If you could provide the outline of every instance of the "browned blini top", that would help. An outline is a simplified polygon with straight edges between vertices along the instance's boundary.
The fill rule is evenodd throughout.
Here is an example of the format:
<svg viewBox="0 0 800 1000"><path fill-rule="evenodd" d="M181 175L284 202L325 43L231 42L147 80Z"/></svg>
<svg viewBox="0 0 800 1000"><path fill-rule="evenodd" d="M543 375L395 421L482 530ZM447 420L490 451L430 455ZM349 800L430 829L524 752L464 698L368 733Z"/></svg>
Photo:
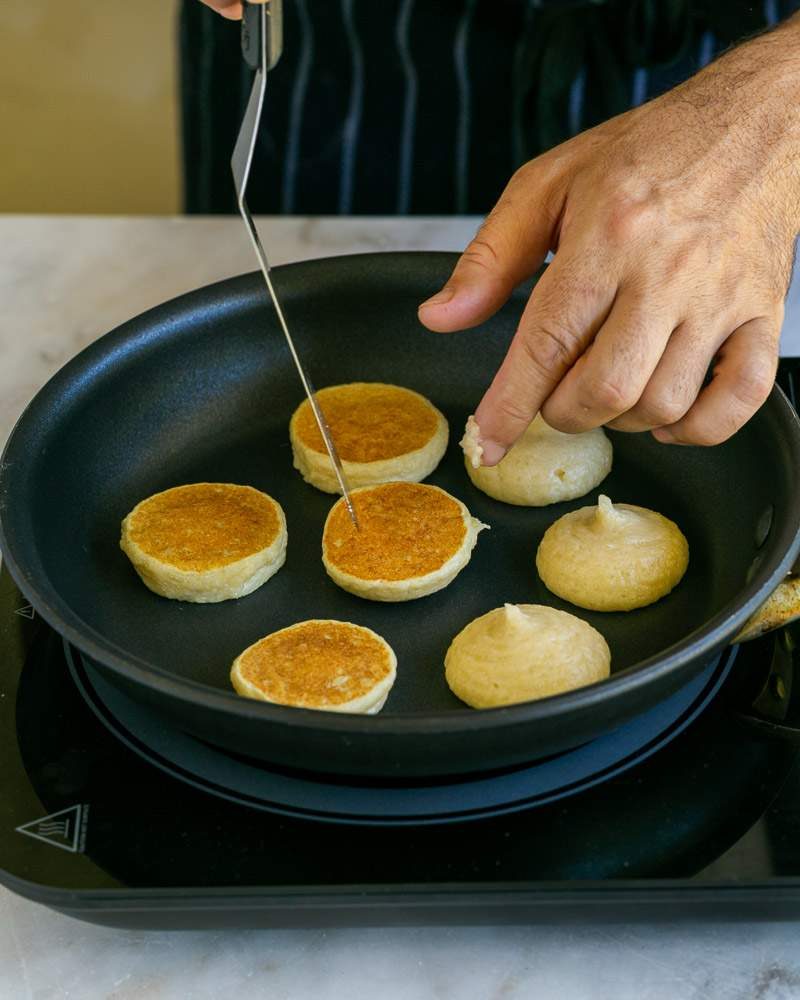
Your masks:
<svg viewBox="0 0 800 1000"><path fill-rule="evenodd" d="M392 458L421 449L431 440L437 428L437 414L429 403L417 394L403 388L389 385L368 383L355 383L321 389L316 395L329 426L340 458L346 461L365 463ZM326 450L307 399L298 409L294 423L294 432L301 442L314 451L324 454Z"/></svg>
<svg viewBox="0 0 800 1000"><path fill-rule="evenodd" d="M390 653L384 643L366 629L349 623L330 621L308 621L279 631L262 639L244 652L239 663L239 671L242 678L262 691L269 700L282 704L315 707L326 705L339 705L364 696L391 673Z"/></svg>
<svg viewBox="0 0 800 1000"><path fill-rule="evenodd" d="M461 506L450 496L433 486L413 483L389 483L357 491L352 496L361 529L356 531L342 499L335 504L325 525L323 544L326 559L339 570L361 579L372 580L403 580L423 576L439 569L458 551L464 540L467 530Z"/></svg>
<svg viewBox="0 0 800 1000"><path fill-rule="evenodd" d="M236 562L268 547L275 541L281 526L276 502L251 486L201 483L172 488L143 501L128 518L128 536L145 554L185 571L204 571Z"/></svg>

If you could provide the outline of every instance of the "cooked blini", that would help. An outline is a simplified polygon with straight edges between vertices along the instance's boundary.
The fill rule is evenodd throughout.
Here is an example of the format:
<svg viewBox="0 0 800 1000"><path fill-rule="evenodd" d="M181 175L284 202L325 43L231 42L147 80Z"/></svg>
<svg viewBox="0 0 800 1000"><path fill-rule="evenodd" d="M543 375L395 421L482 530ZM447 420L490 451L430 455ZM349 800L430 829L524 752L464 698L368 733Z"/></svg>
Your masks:
<svg viewBox="0 0 800 1000"><path fill-rule="evenodd" d="M447 447L449 431L446 419L425 397L412 390L389 384L359 382L324 388L316 393L316 398L328 424L349 485L353 488L392 481L420 481L428 476L438 465ZM303 400L290 420L290 437L295 466L307 482L325 492L340 493L338 482L308 400Z"/></svg>
<svg viewBox="0 0 800 1000"><path fill-rule="evenodd" d="M281 507L272 497L250 486L215 483L197 483L172 488L143 500L123 519L120 545L146 586L157 594L168 598L198 603L211 603L241 597L254 591L275 574L285 561L287 542L286 521Z"/></svg>

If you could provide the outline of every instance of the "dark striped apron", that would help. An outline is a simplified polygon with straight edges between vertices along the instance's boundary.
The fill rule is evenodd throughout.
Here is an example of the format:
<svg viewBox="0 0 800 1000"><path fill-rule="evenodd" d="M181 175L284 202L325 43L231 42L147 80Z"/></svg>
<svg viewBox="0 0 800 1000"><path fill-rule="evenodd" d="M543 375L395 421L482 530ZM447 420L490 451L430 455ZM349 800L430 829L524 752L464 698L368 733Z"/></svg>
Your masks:
<svg viewBox="0 0 800 1000"><path fill-rule="evenodd" d="M580 131L665 91L695 72L727 46L773 24L800 7L798 0L365 0L284 0L285 42L283 57L269 78L265 118L248 199L254 211L268 213L333 214L485 213L497 198L510 175L521 163ZM182 119L185 208L194 214L235 211L228 163L252 77L239 56L238 26L219 17L195 0L184 0L180 29Z"/></svg>

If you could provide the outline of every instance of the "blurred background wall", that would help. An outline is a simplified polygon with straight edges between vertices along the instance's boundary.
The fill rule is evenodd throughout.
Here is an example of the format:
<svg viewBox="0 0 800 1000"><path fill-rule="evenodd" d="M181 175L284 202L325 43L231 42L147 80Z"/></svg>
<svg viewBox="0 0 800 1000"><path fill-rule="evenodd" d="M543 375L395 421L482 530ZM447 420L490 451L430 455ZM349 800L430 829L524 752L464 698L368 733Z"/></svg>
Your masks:
<svg viewBox="0 0 800 1000"><path fill-rule="evenodd" d="M180 211L176 38L177 0L1 0L0 21L0 212L108 213L170 213Z"/></svg>

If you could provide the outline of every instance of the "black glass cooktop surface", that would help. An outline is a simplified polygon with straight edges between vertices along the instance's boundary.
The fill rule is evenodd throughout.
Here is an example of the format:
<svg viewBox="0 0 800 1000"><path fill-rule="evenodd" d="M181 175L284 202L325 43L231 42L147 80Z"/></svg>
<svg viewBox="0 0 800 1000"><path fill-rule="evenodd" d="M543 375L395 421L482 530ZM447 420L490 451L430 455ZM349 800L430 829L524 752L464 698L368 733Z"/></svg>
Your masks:
<svg viewBox="0 0 800 1000"><path fill-rule="evenodd" d="M791 689L799 654L788 631L750 643L709 670L667 719L666 736L642 742L619 731L620 761L599 752L596 779L584 767L576 782L542 782L523 771L515 780L531 790L503 806L485 795L486 808L447 815L447 791L439 814L407 811L397 824L379 826L337 811L334 786L330 819L318 803L304 815L301 799L270 802L271 789L226 779L222 770L205 783L176 761L140 750L93 705L87 673L75 670L76 653L35 617L4 569L0 581L0 657L2 664L0 755L0 877L9 888L66 913L103 923L159 927L266 924L284 926L359 923L489 922L574 919L602 911L607 918L800 916L800 775L792 726L800 711L800 688ZM381 790L366 788L362 795L381 797ZM421 802L435 793L420 787Z"/></svg>

